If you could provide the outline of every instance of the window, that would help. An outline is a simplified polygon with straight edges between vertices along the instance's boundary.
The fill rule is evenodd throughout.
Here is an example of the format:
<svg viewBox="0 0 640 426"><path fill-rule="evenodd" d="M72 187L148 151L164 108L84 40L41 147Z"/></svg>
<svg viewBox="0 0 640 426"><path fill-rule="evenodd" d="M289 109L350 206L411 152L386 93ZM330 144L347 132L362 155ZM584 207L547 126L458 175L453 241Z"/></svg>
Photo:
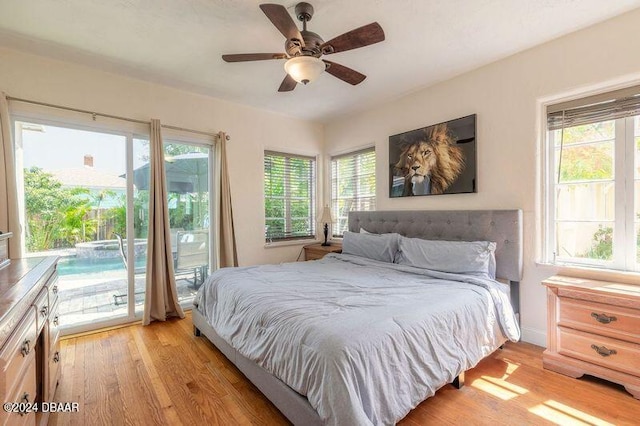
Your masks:
<svg viewBox="0 0 640 426"><path fill-rule="evenodd" d="M554 106L548 108L549 162L547 204L547 261L558 263L568 263L622 270L640 270L640 87L636 87Z"/></svg>
<svg viewBox="0 0 640 426"><path fill-rule="evenodd" d="M333 230L333 236L341 236L348 228L348 211L362 211L375 210L376 179L375 174L375 152L374 147L338 156L331 157L331 189L332 211L337 222Z"/></svg>
<svg viewBox="0 0 640 426"><path fill-rule="evenodd" d="M266 242L315 238L315 158L265 151L264 158L265 221L265 234Z"/></svg>

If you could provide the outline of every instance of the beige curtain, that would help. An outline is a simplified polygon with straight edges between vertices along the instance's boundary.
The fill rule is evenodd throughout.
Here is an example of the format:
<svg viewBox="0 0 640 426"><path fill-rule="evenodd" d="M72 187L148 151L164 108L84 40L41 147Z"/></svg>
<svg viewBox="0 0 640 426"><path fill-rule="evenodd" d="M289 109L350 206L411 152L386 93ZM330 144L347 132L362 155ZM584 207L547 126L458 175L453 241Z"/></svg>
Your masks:
<svg viewBox="0 0 640 426"><path fill-rule="evenodd" d="M11 122L9 118L9 114L7 98L4 92L0 92L0 166L2 171L0 171L0 231L5 232L12 232L13 236L9 239L8 248L9 259L17 259L23 257L21 240L22 242L21 227L19 221L15 163L14 158L14 148L11 129Z"/></svg>
<svg viewBox="0 0 640 426"><path fill-rule="evenodd" d="M150 159L149 206L149 225L147 245L146 289L143 324L147 325L154 320L166 321L167 317L176 316L184 319L184 313L178 301L172 253L169 222L167 190L165 175L164 151L160 123L158 119L152 119L150 129Z"/></svg>
<svg viewBox="0 0 640 426"><path fill-rule="evenodd" d="M216 187L218 194L216 206L217 226L216 238L217 238L216 250L218 267L225 267L238 266L237 253L232 210L231 193L226 154L227 135L223 132L217 134L216 147Z"/></svg>

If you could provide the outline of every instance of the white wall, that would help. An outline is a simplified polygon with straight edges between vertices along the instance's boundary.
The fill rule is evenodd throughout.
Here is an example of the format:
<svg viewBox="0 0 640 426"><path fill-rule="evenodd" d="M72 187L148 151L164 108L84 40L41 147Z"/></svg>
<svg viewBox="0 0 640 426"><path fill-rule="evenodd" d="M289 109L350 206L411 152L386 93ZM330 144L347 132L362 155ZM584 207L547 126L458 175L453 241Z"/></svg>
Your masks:
<svg viewBox="0 0 640 426"><path fill-rule="evenodd" d="M537 207L540 144L542 140L541 101L592 90L600 90L624 83L637 83L640 77L640 39L638 32L640 9L564 37L372 109L328 124L325 128L325 147L328 154L342 152L352 147L375 143L377 155L377 208L381 210L402 209L505 209L518 208L524 210L524 276L521 286L523 340L545 346L546 300L541 280L557 272L554 268L536 264L536 248L539 243ZM467 115L477 113L478 193L397 199L388 198L388 136Z"/></svg>
<svg viewBox="0 0 640 426"><path fill-rule="evenodd" d="M228 146L228 156L235 226L240 265L296 260L301 245L273 248L264 248L263 167L263 148L315 155L322 153L323 129L321 125L175 89L100 71L92 68L0 48L0 89L11 96L143 120L158 118L165 124L211 132L226 131L232 139Z"/></svg>
<svg viewBox="0 0 640 426"><path fill-rule="evenodd" d="M540 243L537 232L537 203L541 129L540 116L542 100L640 81L640 38L637 34L640 9L597 25L372 109L322 126L312 123L101 71L91 68L0 48L0 89L13 96L145 120L158 117L163 123L213 132L223 130L233 137L228 150L240 264L244 265L295 260L301 246L264 249L262 158L264 148L311 154L332 154L375 143L378 156L378 209L482 209L521 208L525 214L525 269L521 288L523 340L545 345L546 298L540 281L556 272L552 267L536 265L536 245ZM478 193L401 199L388 199L388 139L390 135L474 113L478 115Z"/></svg>

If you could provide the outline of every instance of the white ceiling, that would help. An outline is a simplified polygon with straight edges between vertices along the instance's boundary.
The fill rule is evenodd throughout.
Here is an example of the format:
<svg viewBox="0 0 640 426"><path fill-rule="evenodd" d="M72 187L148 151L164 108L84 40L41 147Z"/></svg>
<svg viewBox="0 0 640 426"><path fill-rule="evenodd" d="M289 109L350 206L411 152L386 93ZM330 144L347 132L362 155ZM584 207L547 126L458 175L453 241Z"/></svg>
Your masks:
<svg viewBox="0 0 640 426"><path fill-rule="evenodd" d="M639 0L310 0L316 11L308 29L321 35L325 40L374 21L380 22L387 39L375 45L326 57L366 74L368 78L358 86L351 86L325 73L315 82L306 86L298 85L293 92L278 94L277 90L285 74L282 60L238 63L224 63L220 56L227 53L284 52L284 38L257 6L263 1L251 0L0 0L0 45L81 63L199 93L307 119L325 121L403 95L633 9L640 6ZM270 0L288 7L292 14L296 1Z"/></svg>

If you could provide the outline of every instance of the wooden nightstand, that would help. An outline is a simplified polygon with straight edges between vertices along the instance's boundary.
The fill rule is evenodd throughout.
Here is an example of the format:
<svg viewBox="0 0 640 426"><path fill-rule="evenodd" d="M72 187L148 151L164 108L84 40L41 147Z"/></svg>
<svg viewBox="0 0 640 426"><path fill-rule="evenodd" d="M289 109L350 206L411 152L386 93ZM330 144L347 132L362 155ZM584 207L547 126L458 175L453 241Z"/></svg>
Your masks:
<svg viewBox="0 0 640 426"><path fill-rule="evenodd" d="M543 367L576 378L588 374L621 384L636 398L640 398L640 286L561 276L554 276L542 282L547 287L548 303L548 311L547 348L543 354Z"/></svg>
<svg viewBox="0 0 640 426"><path fill-rule="evenodd" d="M308 245L304 247L305 253L305 260L315 260L323 258L326 254L331 253L341 253L342 249L342 244L333 242L330 246L323 246L319 243Z"/></svg>

